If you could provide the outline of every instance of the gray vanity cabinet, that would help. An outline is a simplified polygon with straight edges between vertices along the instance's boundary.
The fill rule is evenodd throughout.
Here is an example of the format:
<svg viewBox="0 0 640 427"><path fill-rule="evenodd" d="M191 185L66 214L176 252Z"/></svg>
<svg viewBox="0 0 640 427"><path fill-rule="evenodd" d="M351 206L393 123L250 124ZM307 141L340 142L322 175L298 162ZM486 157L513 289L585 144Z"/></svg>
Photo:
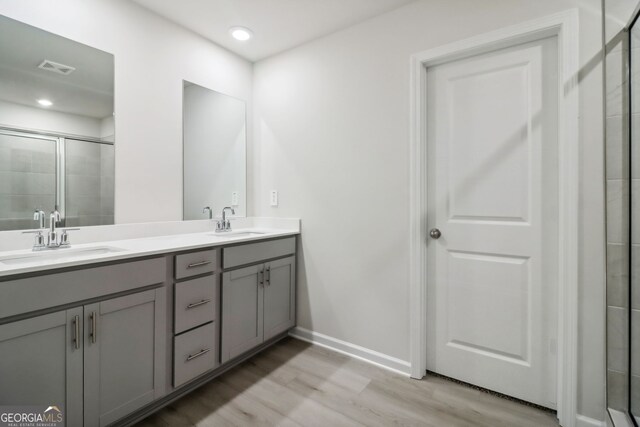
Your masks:
<svg viewBox="0 0 640 427"><path fill-rule="evenodd" d="M232 359L295 326L295 256L288 257L223 273L222 286L222 320L221 361L223 363Z"/></svg>
<svg viewBox="0 0 640 427"><path fill-rule="evenodd" d="M82 332L83 307L78 307L5 324L0 327L0 405L22 405L26 406L39 405L56 406L61 409L67 426L82 426L83 365Z"/></svg>
<svg viewBox="0 0 640 427"><path fill-rule="evenodd" d="M153 401L164 393L165 353L166 339L164 335L166 307L164 291L156 289L111 299L84 306L84 426L105 426Z"/></svg>
<svg viewBox="0 0 640 427"><path fill-rule="evenodd" d="M265 265L264 308L264 339L265 341L286 331L295 325L295 257L290 257L270 262Z"/></svg>
<svg viewBox="0 0 640 427"><path fill-rule="evenodd" d="M221 363L224 363L262 343L263 339L263 312L264 290L262 285L264 274L264 265L260 264L223 273L222 286L222 320Z"/></svg>

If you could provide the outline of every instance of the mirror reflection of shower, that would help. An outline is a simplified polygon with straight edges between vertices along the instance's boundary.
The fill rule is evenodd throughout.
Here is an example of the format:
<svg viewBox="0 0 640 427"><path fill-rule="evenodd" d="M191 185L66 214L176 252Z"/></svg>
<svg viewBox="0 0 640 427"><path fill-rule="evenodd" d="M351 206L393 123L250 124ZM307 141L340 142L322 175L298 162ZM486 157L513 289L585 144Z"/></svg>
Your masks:
<svg viewBox="0 0 640 427"><path fill-rule="evenodd" d="M115 170L114 147L113 143L82 140L50 135L43 135L18 131L9 131L0 129L0 230L19 230L39 228L41 224L34 217L34 211L43 211L47 214L55 209L61 213L61 226L79 226L114 224L114 180Z"/></svg>

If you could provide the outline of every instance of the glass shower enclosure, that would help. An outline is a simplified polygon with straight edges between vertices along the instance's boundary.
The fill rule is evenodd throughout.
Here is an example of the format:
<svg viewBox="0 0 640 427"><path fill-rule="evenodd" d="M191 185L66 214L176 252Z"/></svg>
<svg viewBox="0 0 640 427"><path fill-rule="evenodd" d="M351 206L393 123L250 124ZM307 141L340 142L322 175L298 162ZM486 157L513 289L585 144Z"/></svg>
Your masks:
<svg viewBox="0 0 640 427"><path fill-rule="evenodd" d="M114 224L114 144L109 142L71 138L63 136L33 133L22 131L0 129L0 230L17 230L38 228L33 218L34 210L42 210L47 214L56 209L61 213L61 226L82 226Z"/></svg>

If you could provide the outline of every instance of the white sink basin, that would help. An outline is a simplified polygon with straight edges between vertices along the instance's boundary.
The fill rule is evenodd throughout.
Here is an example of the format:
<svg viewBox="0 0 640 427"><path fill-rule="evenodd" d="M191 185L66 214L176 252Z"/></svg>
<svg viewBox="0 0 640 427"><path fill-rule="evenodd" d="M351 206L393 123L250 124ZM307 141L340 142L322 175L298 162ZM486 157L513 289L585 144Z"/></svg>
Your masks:
<svg viewBox="0 0 640 427"><path fill-rule="evenodd" d="M7 257L0 257L0 264L11 265L27 264L37 262L57 262L69 259L77 259L96 255L100 255L109 253L122 251L123 249L112 247L98 247L94 248L85 248L77 249L69 248L46 250L24 254L5 256Z"/></svg>
<svg viewBox="0 0 640 427"><path fill-rule="evenodd" d="M240 238L255 237L262 236L268 233L265 232L257 231L240 231L234 232L233 231L229 232L211 233L209 235L222 238Z"/></svg>

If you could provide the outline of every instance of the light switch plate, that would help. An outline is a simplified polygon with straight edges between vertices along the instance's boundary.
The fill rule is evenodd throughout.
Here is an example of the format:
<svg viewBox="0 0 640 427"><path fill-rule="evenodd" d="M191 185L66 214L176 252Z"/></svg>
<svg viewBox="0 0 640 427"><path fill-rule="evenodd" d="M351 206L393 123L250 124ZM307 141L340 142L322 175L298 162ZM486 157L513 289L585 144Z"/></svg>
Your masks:
<svg viewBox="0 0 640 427"><path fill-rule="evenodd" d="M235 192L232 192L231 201L231 205L234 206L238 206L239 204L239 195L237 191L233 191Z"/></svg>
<svg viewBox="0 0 640 427"><path fill-rule="evenodd" d="M271 190L270 195L270 205L273 206L278 206L278 191L276 190Z"/></svg>

